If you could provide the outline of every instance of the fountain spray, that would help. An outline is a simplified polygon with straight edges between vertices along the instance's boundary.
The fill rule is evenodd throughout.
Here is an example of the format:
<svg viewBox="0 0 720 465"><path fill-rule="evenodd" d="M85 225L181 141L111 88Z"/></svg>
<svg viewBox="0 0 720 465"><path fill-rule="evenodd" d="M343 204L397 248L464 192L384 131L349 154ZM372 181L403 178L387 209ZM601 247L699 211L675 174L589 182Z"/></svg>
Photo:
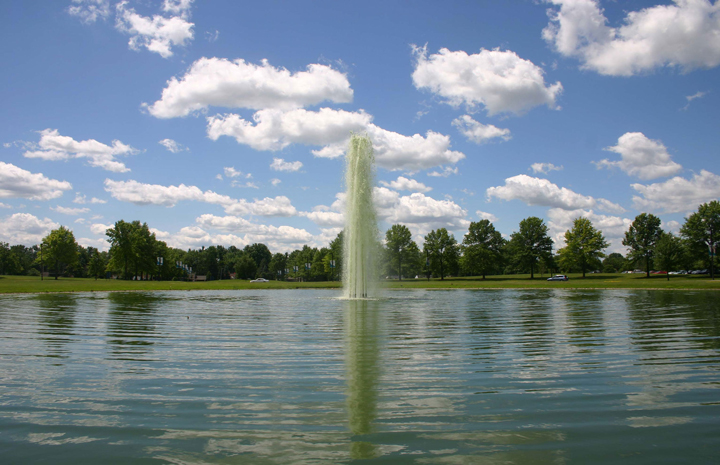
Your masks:
<svg viewBox="0 0 720 465"><path fill-rule="evenodd" d="M374 155L371 141L367 135L352 134L346 156L346 170L345 174L346 192L346 204L344 241L344 272L343 279L346 298L362 298L373 297L374 285L374 272L377 231L377 220L372 196L374 184Z"/></svg>

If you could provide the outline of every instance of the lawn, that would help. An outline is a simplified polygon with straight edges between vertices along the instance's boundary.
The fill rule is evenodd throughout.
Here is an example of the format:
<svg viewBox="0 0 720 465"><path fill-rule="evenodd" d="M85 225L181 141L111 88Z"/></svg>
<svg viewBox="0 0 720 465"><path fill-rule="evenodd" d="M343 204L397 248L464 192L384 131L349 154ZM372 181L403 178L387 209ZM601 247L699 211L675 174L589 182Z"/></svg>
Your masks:
<svg viewBox="0 0 720 465"><path fill-rule="evenodd" d="M665 275L656 275L646 278L644 274L591 274L583 278L579 275L571 274L568 282L547 282L547 276L530 279L529 275L511 275L489 276L485 279L474 277L435 279L429 281L425 279L391 280L383 281L382 286L391 289L435 288L439 289L504 288L521 288L612 289L671 289L720 290L720 279L712 280L707 276L672 276L669 281ZM57 280L23 276L0 276L0 293L84 292L107 291L199 290L275 289L320 288L341 288L341 282L315 282L299 283L279 281L271 281L267 283L251 283L245 280L228 280L204 282L96 280L89 278L61 278Z"/></svg>

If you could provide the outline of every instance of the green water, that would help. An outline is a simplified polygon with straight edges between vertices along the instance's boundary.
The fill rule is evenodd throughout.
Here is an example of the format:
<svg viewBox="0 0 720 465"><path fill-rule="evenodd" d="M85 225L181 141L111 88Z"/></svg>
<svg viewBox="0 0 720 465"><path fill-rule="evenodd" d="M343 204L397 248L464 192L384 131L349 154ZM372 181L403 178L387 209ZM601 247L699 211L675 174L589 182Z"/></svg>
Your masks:
<svg viewBox="0 0 720 465"><path fill-rule="evenodd" d="M51 464L146 463L191 464L324 464L345 463L490 464L595 464L718 463L720 448L720 308L717 293L668 291L392 291L379 300L341 301L340 291L296 290L270 291L168 292L0 296L0 462L4 464L46 463Z"/></svg>

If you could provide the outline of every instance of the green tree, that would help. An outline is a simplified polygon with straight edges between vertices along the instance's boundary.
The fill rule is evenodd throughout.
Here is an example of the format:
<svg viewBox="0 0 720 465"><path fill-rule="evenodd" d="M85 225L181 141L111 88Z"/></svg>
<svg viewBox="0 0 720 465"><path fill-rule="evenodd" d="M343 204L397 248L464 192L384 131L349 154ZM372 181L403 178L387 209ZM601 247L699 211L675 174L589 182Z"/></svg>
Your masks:
<svg viewBox="0 0 720 465"><path fill-rule="evenodd" d="M624 270L626 265L626 261L622 254L614 252L610 254L603 260L602 265L603 266L602 271L605 273L616 273L620 272Z"/></svg>
<svg viewBox="0 0 720 465"><path fill-rule="evenodd" d="M63 226L52 231L42 241L43 253L44 255L43 260L50 264L54 267L56 281L64 268L73 266L77 260L77 250L78 246L72 232Z"/></svg>
<svg viewBox="0 0 720 465"><path fill-rule="evenodd" d="M386 252L391 268L396 270L400 281L402 278L403 262L408 261L412 261L417 254L417 244L414 249L410 247L415 243L412 239L412 234L406 226L399 224L394 224L386 232Z"/></svg>
<svg viewBox="0 0 720 465"><path fill-rule="evenodd" d="M446 273L447 272L451 273L457 270L459 263L459 248L456 240L453 235L449 234L446 228L440 228L429 233L425 236L424 250L429 251L430 263L430 267L434 275L438 273L443 281Z"/></svg>
<svg viewBox="0 0 720 465"><path fill-rule="evenodd" d="M609 244L605 239L601 231L595 229L589 219L581 217L574 219L572 228L566 231L565 236L565 240L566 246L558 251L561 265L566 268L576 267L580 269L584 278L589 265L596 262L606 255L602 252Z"/></svg>
<svg viewBox="0 0 720 465"><path fill-rule="evenodd" d="M543 220L537 217L528 217L520 222L518 231L512 234L509 244L509 248L515 263L531 271L531 279L534 279L534 275L535 267L539 260L543 259L547 261L551 260L553 240L548 236L548 229Z"/></svg>
<svg viewBox="0 0 720 465"><path fill-rule="evenodd" d="M500 233L496 231L493 224L488 219L484 219L478 222L472 222L469 227L468 233L464 237L462 246L463 254L461 261L462 266L465 273L472 276L482 275L483 279L489 274L501 267L502 259L502 252L505 242Z"/></svg>
<svg viewBox="0 0 720 465"><path fill-rule="evenodd" d="M690 215L685 221L684 225L681 227L680 234L696 247L702 245L702 249L707 248L710 260L711 278L714 279L714 257L717 247L720 242L720 202L715 200L698 206L698 211Z"/></svg>
<svg viewBox="0 0 720 465"><path fill-rule="evenodd" d="M123 270L123 279L129 279L129 267L132 263L133 259L133 238L134 224L120 220L115 223L113 227L106 229L106 235L111 246L110 251L110 260L108 266L113 270Z"/></svg>
<svg viewBox="0 0 720 465"><path fill-rule="evenodd" d="M251 279L255 277L257 270L257 265L251 256L248 254L243 253L237 260L235 263L235 270L238 279Z"/></svg>
<svg viewBox="0 0 720 465"><path fill-rule="evenodd" d="M285 270L287 267L287 255L280 253L275 253L270 261L269 268L270 273L278 280L285 276Z"/></svg>
<svg viewBox="0 0 720 465"><path fill-rule="evenodd" d="M330 253L326 260L327 271L331 274L331 279L341 279L343 271L344 248L343 241L344 232L342 230L330 244ZM334 269L330 270L330 260L335 260L335 265Z"/></svg>
<svg viewBox="0 0 720 465"><path fill-rule="evenodd" d="M674 270L683 259L684 248L681 239L671 233L664 233L657 242L655 249L655 262L657 267L661 270L667 271L667 278L669 281L670 277L669 272Z"/></svg>
<svg viewBox="0 0 720 465"><path fill-rule="evenodd" d="M636 262L644 259L646 268L646 277L649 277L651 264L654 254L656 244L662 235L661 220L652 214L642 213L635 218L621 243L625 246L630 248L628 257L631 261Z"/></svg>
<svg viewBox="0 0 720 465"><path fill-rule="evenodd" d="M98 250L95 250L91 257L89 262L88 271L89 275L94 277L96 281L100 276L104 276L105 272L106 265L102 256Z"/></svg>

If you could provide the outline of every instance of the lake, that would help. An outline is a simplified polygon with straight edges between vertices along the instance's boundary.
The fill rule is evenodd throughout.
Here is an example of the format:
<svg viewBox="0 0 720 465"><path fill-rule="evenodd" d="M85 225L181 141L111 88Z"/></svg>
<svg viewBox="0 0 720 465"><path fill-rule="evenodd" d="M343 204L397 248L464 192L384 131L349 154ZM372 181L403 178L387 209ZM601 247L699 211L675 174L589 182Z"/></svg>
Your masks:
<svg viewBox="0 0 720 465"><path fill-rule="evenodd" d="M684 291L481 290L389 291L380 300L342 301L338 290L261 290L59 294L0 296L0 461L5 464L47 463L54 464L329 464L354 462L412 464L595 464L718 463L720 459L720 293Z"/></svg>

